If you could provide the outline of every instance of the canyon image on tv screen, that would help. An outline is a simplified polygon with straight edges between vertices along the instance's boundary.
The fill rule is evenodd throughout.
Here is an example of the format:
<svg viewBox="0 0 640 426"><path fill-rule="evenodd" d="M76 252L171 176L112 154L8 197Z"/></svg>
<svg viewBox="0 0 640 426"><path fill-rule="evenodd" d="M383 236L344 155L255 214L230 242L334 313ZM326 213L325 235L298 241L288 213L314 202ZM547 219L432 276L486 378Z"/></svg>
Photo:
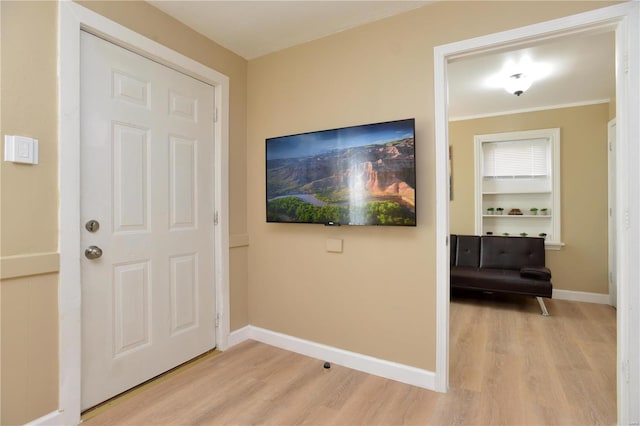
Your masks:
<svg viewBox="0 0 640 426"><path fill-rule="evenodd" d="M415 119L400 120L304 133L266 139L266 210L267 222L294 223L315 223L329 225L359 225L416 226Z"/></svg>

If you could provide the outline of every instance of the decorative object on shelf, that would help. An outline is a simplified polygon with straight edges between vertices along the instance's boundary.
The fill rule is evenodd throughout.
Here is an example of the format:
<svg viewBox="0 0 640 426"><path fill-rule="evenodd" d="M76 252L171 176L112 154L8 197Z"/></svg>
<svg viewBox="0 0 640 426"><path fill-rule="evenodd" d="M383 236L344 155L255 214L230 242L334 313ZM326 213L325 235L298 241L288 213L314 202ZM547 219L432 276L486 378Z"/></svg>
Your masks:
<svg viewBox="0 0 640 426"><path fill-rule="evenodd" d="M547 234L545 233L542 233L538 234L538 236L546 239Z"/></svg>
<svg viewBox="0 0 640 426"><path fill-rule="evenodd" d="M512 208L508 213L508 215L523 215L522 211L521 210L517 208Z"/></svg>
<svg viewBox="0 0 640 426"><path fill-rule="evenodd" d="M505 236L507 236L511 235L507 232L506 232L501 235Z"/></svg>
<svg viewBox="0 0 640 426"><path fill-rule="evenodd" d="M548 214L548 210L547 208L544 208L540 209L540 214L542 215L546 215Z"/></svg>
<svg viewBox="0 0 640 426"><path fill-rule="evenodd" d="M487 207L487 214L489 215L493 215L494 213L494 209L493 207L489 207L488 209Z"/></svg>
<svg viewBox="0 0 640 426"><path fill-rule="evenodd" d="M529 208L531 209L529 210L531 215L537 215L538 211L539 210L535 207L531 207L533 208Z"/></svg>
<svg viewBox="0 0 640 426"><path fill-rule="evenodd" d="M524 232L520 233L521 238L522 237L525 237L529 235L525 232Z"/></svg>
<svg viewBox="0 0 640 426"><path fill-rule="evenodd" d="M493 235L493 232L489 231L487 231L486 234L489 235Z"/></svg>
<svg viewBox="0 0 640 426"><path fill-rule="evenodd" d="M498 207L496 210L496 211L498 215L502 215L504 210L504 208Z"/></svg>

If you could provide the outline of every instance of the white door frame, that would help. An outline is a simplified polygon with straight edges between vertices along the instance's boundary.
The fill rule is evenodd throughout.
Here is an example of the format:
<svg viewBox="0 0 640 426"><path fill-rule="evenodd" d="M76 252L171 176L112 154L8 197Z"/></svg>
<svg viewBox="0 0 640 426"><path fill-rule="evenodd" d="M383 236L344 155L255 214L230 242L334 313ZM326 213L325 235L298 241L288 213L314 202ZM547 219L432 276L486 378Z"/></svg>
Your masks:
<svg viewBox="0 0 640 426"><path fill-rule="evenodd" d="M640 424L640 407L637 403L640 399L640 331L637 326L640 322L640 195L640 142L640 40L640 3L628 2L576 15L436 47L434 51L434 73L436 160L436 234L437 253L436 346L436 390L447 391L449 367L449 258L448 239L449 235L448 142L447 60L479 52L538 39L552 38L597 27L611 28L616 34L616 45L617 177L616 205L617 239L618 302L617 319L617 374L618 424Z"/></svg>
<svg viewBox="0 0 640 426"><path fill-rule="evenodd" d="M616 263L616 239L615 231L617 227L614 214L617 210L616 201L616 142L615 138L616 120L615 118L608 122L608 129L607 138L608 146L607 150L608 156L608 212L607 216L608 220L608 272L609 304L617 308L617 286L616 282L617 278Z"/></svg>
<svg viewBox="0 0 640 426"><path fill-rule="evenodd" d="M216 346L223 350L227 348L230 324L229 315L228 161L229 97L229 78L222 74L120 25L71 1L60 1L58 9L58 36L59 132L58 136L59 152L59 189L60 193L59 246L60 255L59 298L59 410L38 420L38 424L61 424L74 425L80 423L81 401L81 351L80 186L80 31L85 30L209 84L215 87L215 106L218 112L214 130L215 144L214 162L215 196L214 202L218 218L214 241L216 311L220 320L216 335Z"/></svg>

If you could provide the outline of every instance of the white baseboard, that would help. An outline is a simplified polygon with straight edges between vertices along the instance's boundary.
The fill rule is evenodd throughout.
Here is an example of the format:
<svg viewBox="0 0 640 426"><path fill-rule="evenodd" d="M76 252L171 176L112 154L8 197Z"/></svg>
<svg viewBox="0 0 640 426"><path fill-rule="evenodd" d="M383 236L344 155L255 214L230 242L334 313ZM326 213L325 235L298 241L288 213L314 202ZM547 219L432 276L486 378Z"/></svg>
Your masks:
<svg viewBox="0 0 640 426"><path fill-rule="evenodd" d="M236 330L235 330L229 334L227 343L229 348L245 341L246 340L250 339L249 335L251 326L246 326Z"/></svg>
<svg viewBox="0 0 640 426"><path fill-rule="evenodd" d="M63 420L63 414L60 410L56 410L46 415L25 424L28 426L61 425L65 423Z"/></svg>
<svg viewBox="0 0 640 426"><path fill-rule="evenodd" d="M609 294L604 294L587 292L553 289L552 299L554 299L575 301L591 303L604 304L610 304L610 298Z"/></svg>
<svg viewBox="0 0 640 426"><path fill-rule="evenodd" d="M434 372L349 351L309 341L249 325L229 334L229 347L249 339L257 341L286 350L360 371L434 391L436 391L435 385L436 381Z"/></svg>

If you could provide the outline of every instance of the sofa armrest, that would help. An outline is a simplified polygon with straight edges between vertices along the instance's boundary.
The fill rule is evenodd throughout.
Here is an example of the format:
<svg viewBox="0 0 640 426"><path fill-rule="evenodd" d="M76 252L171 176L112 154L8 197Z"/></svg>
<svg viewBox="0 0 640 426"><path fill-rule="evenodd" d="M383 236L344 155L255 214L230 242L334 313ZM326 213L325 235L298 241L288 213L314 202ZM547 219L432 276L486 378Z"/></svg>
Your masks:
<svg viewBox="0 0 640 426"><path fill-rule="evenodd" d="M549 268L543 267L524 267L520 269L520 276L524 278L529 278L543 280L551 280L551 272Z"/></svg>

